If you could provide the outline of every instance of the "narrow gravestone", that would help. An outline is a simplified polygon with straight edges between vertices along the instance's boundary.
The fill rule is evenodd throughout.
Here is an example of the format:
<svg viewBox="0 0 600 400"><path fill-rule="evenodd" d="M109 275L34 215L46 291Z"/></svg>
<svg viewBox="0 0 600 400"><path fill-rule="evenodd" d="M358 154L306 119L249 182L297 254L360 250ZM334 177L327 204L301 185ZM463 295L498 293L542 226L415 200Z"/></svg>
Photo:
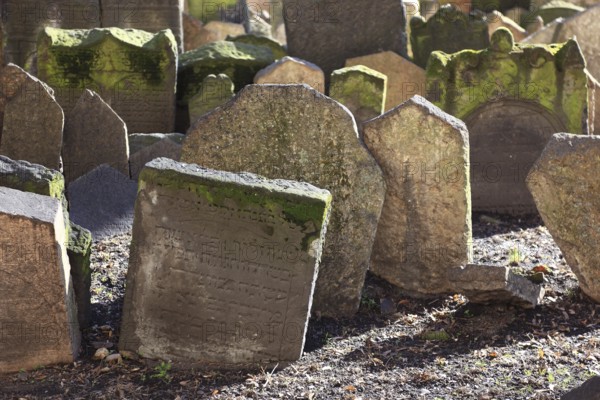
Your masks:
<svg viewBox="0 0 600 400"><path fill-rule="evenodd" d="M325 90L325 79L323 71L316 65L307 61L292 57L286 56L261 70L254 76L254 83L259 84L307 84L323 94Z"/></svg>
<svg viewBox="0 0 600 400"><path fill-rule="evenodd" d="M427 22L423 16L414 16L410 21L412 50L415 63L425 69L431 52L438 50L448 53L452 53L467 49L478 50L488 48L489 42L488 27L483 14L473 13L467 15L453 4L443 5Z"/></svg>
<svg viewBox="0 0 600 400"><path fill-rule="evenodd" d="M343 67L346 59L380 51L393 51L402 56L407 56L405 27L406 23L405 12L402 2L398 0L381 0L376 2L369 0L351 0L338 3L325 0L283 0L288 50L289 55L315 63L322 68L327 78L335 70Z"/></svg>
<svg viewBox="0 0 600 400"><path fill-rule="evenodd" d="M177 51L175 39L169 30L153 34L141 30L112 28L85 30L67 30L47 28L40 35L38 42L38 76L56 90L57 99L67 114L71 111L85 89L89 89L99 94L119 115L126 123L131 131L144 133L173 131L175 114L175 92Z"/></svg>
<svg viewBox="0 0 600 400"><path fill-rule="evenodd" d="M0 272L0 290L2 294L0 312L0 323L3 329L3 339L0 344L0 372L14 372L59 363L72 363L78 354L81 337L77 321L77 309L74 303L70 269L65 243L65 229L62 207L57 199L7 188L0 187L0 258L2 265Z"/></svg>
<svg viewBox="0 0 600 400"><path fill-rule="evenodd" d="M234 96L234 84L228 76L224 74L220 74L216 75L212 74L206 77L202 82L199 92L190 99L188 106L190 123L192 124L201 116L211 111L217 107L222 105Z"/></svg>
<svg viewBox="0 0 600 400"><path fill-rule="evenodd" d="M539 212L546 226L565 257L566 261L578 278L581 290L595 301L600 301L600 264L596 255L600 240L600 234L596 226L599 217L600 201L594 194L600 190L600 183L597 178L600 168L600 137L561 133L553 135L540 157L536 162L527 178L527 183L535 200Z"/></svg>
<svg viewBox="0 0 600 400"><path fill-rule="evenodd" d="M588 125L590 134L600 134L600 84L588 71L586 73L588 80Z"/></svg>
<svg viewBox="0 0 600 400"><path fill-rule="evenodd" d="M0 137L0 153L13 159L24 160L43 165L49 168L60 169L60 154L63 138L64 113L54 97L53 91L44 83L26 72L16 65L10 64L0 69L0 80L2 85L0 95L0 122L2 130Z"/></svg>
<svg viewBox="0 0 600 400"><path fill-rule="evenodd" d="M129 177L128 159L129 155L127 129L125 123L99 95L89 90L85 90L69 115L65 124L63 152L65 176L67 183L71 182L102 164L108 164Z"/></svg>
<svg viewBox="0 0 600 400"><path fill-rule="evenodd" d="M383 113L386 99L387 81L387 77L383 74L370 68L360 65L357 66L344 68L334 71L331 76L329 96L347 107L355 117L357 122L360 126L362 122L378 116Z"/></svg>
<svg viewBox="0 0 600 400"><path fill-rule="evenodd" d="M283 9L283 0L251 0L253 1L243 0L242 5L242 12L244 12L244 16L253 17L255 18L260 17L267 20L269 24L269 34L276 40L282 43L286 43L285 30L285 21Z"/></svg>
<svg viewBox="0 0 600 400"><path fill-rule="evenodd" d="M359 65L363 65L384 74L387 78L387 83L385 107L385 111L390 110L409 99L415 95L425 96L425 73L424 69L391 51L377 53L353 58L346 60L345 67L350 67Z"/></svg>
<svg viewBox="0 0 600 400"><path fill-rule="evenodd" d="M568 131L579 134L587 133L587 90L583 56L576 41L548 46L542 45L515 44L509 30L500 27L494 32L490 49L446 54L437 51L432 54L427 70L427 91L429 99L446 112L464 121L468 127L470 136L472 203L473 211L515 214L537 213L535 205L525 183L525 177L553 133Z"/></svg>
<svg viewBox="0 0 600 400"><path fill-rule="evenodd" d="M175 142L166 137L165 139L143 148L130 156L130 166L132 179L137 181L142 170L147 163L157 158L166 158L179 161L181 154L181 144Z"/></svg>
<svg viewBox="0 0 600 400"><path fill-rule="evenodd" d="M143 356L201 364L203 366L236 367L283 363L297 360L302 354L312 299L331 201L331 193L308 184L282 180L270 180L248 173L236 174L206 169L196 165L180 163L163 158L151 161L141 173L139 194L137 199L121 334L119 348L138 352Z"/></svg>
<svg viewBox="0 0 600 400"><path fill-rule="evenodd" d="M334 317L349 316L357 311L384 195L384 182L378 165L359 139L355 123L351 115L345 107L305 85L249 85L227 104L200 118L189 131L183 145L181 160L211 168L235 172L248 171L272 178L282 178L308 182L331 191L334 199L332 214L315 292L314 309L321 314Z"/></svg>
<svg viewBox="0 0 600 400"><path fill-rule="evenodd" d="M446 293L452 290L448 272L450 268L464 265L472 260L472 245L468 131L463 122L447 114L420 96L416 96L391 111L366 123L363 130L365 143L382 168L387 190L371 258L370 271L407 292L422 294Z"/></svg>

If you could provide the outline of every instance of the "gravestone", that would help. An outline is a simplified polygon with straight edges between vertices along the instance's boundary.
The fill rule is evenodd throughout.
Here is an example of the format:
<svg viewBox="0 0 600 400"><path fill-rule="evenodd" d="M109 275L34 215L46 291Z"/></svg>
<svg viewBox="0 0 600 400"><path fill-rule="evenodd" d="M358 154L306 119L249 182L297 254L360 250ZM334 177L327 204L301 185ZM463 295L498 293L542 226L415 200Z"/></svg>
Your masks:
<svg viewBox="0 0 600 400"><path fill-rule="evenodd" d="M128 134L128 138L130 153L132 155L146 147L150 146L167 138L177 144L182 144L185 135L178 133L154 133L148 134L136 133Z"/></svg>
<svg viewBox="0 0 600 400"><path fill-rule="evenodd" d="M387 77L387 83L385 107L385 112L392 109L415 95L425 96L425 72L422 68L391 51L378 53L354 58L346 60L346 67L362 65L377 71L383 74Z"/></svg>
<svg viewBox="0 0 600 400"><path fill-rule="evenodd" d="M566 18L571 17L585 10L585 8L576 5L568 1L560 0L552 0L536 8L534 11L522 16L521 23L522 26L528 26L538 15L542 18L545 24L550 23L558 18Z"/></svg>
<svg viewBox="0 0 600 400"><path fill-rule="evenodd" d="M206 77L203 81L199 92L189 100L188 106L190 123L193 124L199 117L225 103L234 96L234 85L230 78L224 74L215 75L211 74Z"/></svg>
<svg viewBox="0 0 600 400"><path fill-rule="evenodd" d="M509 18L505 16L499 11L493 11L487 15L486 19L488 23L488 31L490 39L496 29L502 27L506 28L510 30L516 42L520 42L528 35L526 30L523 28L516 22Z"/></svg>
<svg viewBox="0 0 600 400"><path fill-rule="evenodd" d="M0 69L0 79L2 87L0 89L0 122L2 129L0 137L0 153L13 159L30 161L54 169L60 169L60 154L63 138L64 113L53 95L53 90L44 83L15 65L10 64Z"/></svg>
<svg viewBox="0 0 600 400"><path fill-rule="evenodd" d="M472 260L471 206L468 163L469 159L468 131L463 122L447 114L420 96L414 97L387 113L364 124L363 131L365 143L382 169L387 189L372 253L370 271L409 293L428 294L446 293L452 290L448 272L450 268L464 265Z"/></svg>
<svg viewBox="0 0 600 400"><path fill-rule="evenodd" d="M248 171L272 178L282 178L308 182L331 191L334 202L314 299L314 310L324 315L336 317L353 315L357 311L385 191L381 171L375 161L359 139L354 119L345 107L305 85L248 85L234 99L215 111L201 117L189 131L183 145L181 161L234 172Z"/></svg>
<svg viewBox="0 0 600 400"><path fill-rule="evenodd" d="M188 8L189 14L205 23L211 21L229 21L233 19L240 19L240 9L238 5L238 0L188 0Z"/></svg>
<svg viewBox="0 0 600 400"><path fill-rule="evenodd" d="M599 219L600 202L595 194L600 188L597 176L600 169L600 137L558 133L552 137L527 177L527 184L533 196L542 219L565 258L566 262L577 276L581 290L596 302L600 302L600 265L596 256L600 240L600 236L595 221Z"/></svg>
<svg viewBox="0 0 600 400"><path fill-rule="evenodd" d="M377 52L391 50L402 56L407 56L407 43L405 31L405 11L401 1L395 0L381 0L376 2L368 0L350 0L339 3L323 0L283 0L288 51L289 55L312 62L322 68L327 79L334 70L343 67L346 59Z"/></svg>
<svg viewBox="0 0 600 400"><path fill-rule="evenodd" d="M238 43L243 43L250 44L256 46L268 47L273 53L275 59L281 59L287 55L285 48L278 42L271 38L250 33L227 38L226 40L231 41Z"/></svg>
<svg viewBox="0 0 600 400"><path fill-rule="evenodd" d="M410 20L411 36L411 42L414 63L425 69L431 52L438 50L448 53L454 53L466 49L478 50L487 48L490 42L488 34L488 26L483 14L477 13L465 14L452 4L442 6L427 22L423 16L415 16Z"/></svg>
<svg viewBox="0 0 600 400"><path fill-rule="evenodd" d="M252 1L242 0L243 14L246 17L259 17L265 19L269 24L269 35L281 43L286 43L285 30L285 20L282 0L264 0Z"/></svg>
<svg viewBox="0 0 600 400"><path fill-rule="evenodd" d="M129 170L128 161L129 155L127 129L124 121L113 110L98 94L86 89L81 96L67 119L65 124L63 152L65 177L68 184L102 164L108 164L129 177Z"/></svg>
<svg viewBox="0 0 600 400"><path fill-rule="evenodd" d="M384 111L386 96L387 77L383 74L370 68L360 65L352 67L348 67L337 70L332 73L330 81L329 96L347 107L355 117L356 121L360 126L362 122L381 115Z"/></svg>
<svg viewBox="0 0 600 400"><path fill-rule="evenodd" d="M472 206L474 211L519 214L537 213L535 204L525 184L525 177L553 133L567 131L579 134L587 133L587 91L583 57L576 41L551 46L514 44L512 36L506 28L500 28L493 34L491 47L485 50L450 54L433 52L427 70L427 92L430 100L448 113L464 121L468 127L470 137Z"/></svg>
<svg viewBox="0 0 600 400"><path fill-rule="evenodd" d="M0 323L3 329L3 339L0 343L0 372L4 373L36 368L41 365L48 365L60 363L72 363L78 354L81 337L77 321L77 309L74 303L70 269L65 243L65 227L62 208L58 200L46 196L0 187L0 258L2 265L0 272L0 290L1 294Z"/></svg>
<svg viewBox="0 0 600 400"><path fill-rule="evenodd" d="M302 354L312 299L331 201L329 192L304 183L281 180L269 180L250 173L237 174L206 169L192 164L185 164L162 158L148 163L140 175L140 189L137 200L122 325L119 347L148 357L182 361L217 367L239 367L283 363L297 360Z"/></svg>
<svg viewBox="0 0 600 400"><path fill-rule="evenodd" d="M586 72L588 81L588 126L590 134L600 134L600 83L588 72Z"/></svg>
<svg viewBox="0 0 600 400"><path fill-rule="evenodd" d="M209 43L224 40L229 36L235 37L236 36L246 34L243 25L229 22L217 21L211 21L204 25L200 21L189 15L183 13L184 43L184 51L190 51Z"/></svg>
<svg viewBox="0 0 600 400"><path fill-rule="evenodd" d="M286 56L272 64L261 70L254 76L254 83L259 84L307 84L323 94L325 90L325 79L323 71L317 65L297 58Z"/></svg>
<svg viewBox="0 0 600 400"><path fill-rule="evenodd" d="M85 89L92 90L100 95L126 123L129 129L134 132L169 132L174 130L176 65L177 49L175 39L169 30L153 34L140 30L112 28L85 30L66 30L47 28L40 35L38 43L38 76L56 90L56 98L68 115Z"/></svg>
<svg viewBox="0 0 600 400"><path fill-rule="evenodd" d="M182 5L180 0L151 0L137 1L115 0L101 0L102 10L102 27L132 28L154 33L167 29L171 30L178 44L179 51L183 53Z"/></svg>
<svg viewBox="0 0 600 400"><path fill-rule="evenodd" d="M92 236L90 231L78 225L70 222L69 236L67 246L67 252L71 266L71 273L73 281L73 288L77 304L77 316L79 325L81 329L89 328L91 321L91 267Z"/></svg>
<svg viewBox="0 0 600 400"><path fill-rule="evenodd" d="M131 176L133 180L137 181L142 170L147 163L157 158L166 158L179 161L181 154L181 144L175 142L168 138L166 138L143 148L130 156L130 162Z"/></svg>
<svg viewBox="0 0 600 400"><path fill-rule="evenodd" d="M59 9L58 14L60 28L67 29L92 29L101 26L101 20L100 20L102 13L100 0L67 0L65 1L57 2L55 1L49 4L59 4ZM53 25L45 25L49 27Z"/></svg>

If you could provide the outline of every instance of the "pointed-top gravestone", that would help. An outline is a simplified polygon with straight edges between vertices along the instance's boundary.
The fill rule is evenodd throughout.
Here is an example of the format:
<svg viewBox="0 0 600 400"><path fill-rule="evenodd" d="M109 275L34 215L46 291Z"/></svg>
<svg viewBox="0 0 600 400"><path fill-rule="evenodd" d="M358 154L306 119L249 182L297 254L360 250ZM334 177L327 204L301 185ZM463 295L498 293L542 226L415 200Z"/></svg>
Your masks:
<svg viewBox="0 0 600 400"><path fill-rule="evenodd" d="M450 292L452 288L448 274L449 268L462 266L471 261L471 211L468 163L469 157L468 130L463 122L447 114L420 96L416 96L378 118L366 122L363 128L365 142L382 169L386 183L387 191L371 259L371 271L409 293L430 294Z"/></svg>
<svg viewBox="0 0 600 400"><path fill-rule="evenodd" d="M64 113L53 95L53 90L43 82L29 74L16 65L10 64L1 68L0 73L0 81L2 85L0 95L0 122L2 130L0 137L0 154L4 155L16 160L24 160L58 170L60 166L60 151L63 140Z"/></svg>
<svg viewBox="0 0 600 400"><path fill-rule="evenodd" d="M323 93L325 90L325 79L323 71L316 65L312 63L293 57L286 56L258 72L254 78L254 83L259 84L306 84Z"/></svg>
<svg viewBox="0 0 600 400"><path fill-rule="evenodd" d="M85 90L67 119L65 126L63 152L64 170L66 181L71 182L102 164L108 164L129 177L128 161L129 153L127 135L127 128L125 123L99 95L89 90Z"/></svg>
<svg viewBox="0 0 600 400"><path fill-rule="evenodd" d="M288 50L289 55L313 62L323 69L327 79L334 70L343 67L346 59L382 51L391 50L402 56L407 56L407 46L405 30L405 12L402 2L398 0L348 0L339 3L323 0L283 0Z"/></svg>
<svg viewBox="0 0 600 400"><path fill-rule="evenodd" d="M354 119L345 107L305 85L248 85L232 100L215 111L201 117L189 131L182 149L182 161L235 172L248 171L272 178L282 178L308 182L331 191L334 199L332 213L315 293L314 309L322 314L336 317L352 315L358 307L384 194L384 184L379 167L359 139Z"/></svg>

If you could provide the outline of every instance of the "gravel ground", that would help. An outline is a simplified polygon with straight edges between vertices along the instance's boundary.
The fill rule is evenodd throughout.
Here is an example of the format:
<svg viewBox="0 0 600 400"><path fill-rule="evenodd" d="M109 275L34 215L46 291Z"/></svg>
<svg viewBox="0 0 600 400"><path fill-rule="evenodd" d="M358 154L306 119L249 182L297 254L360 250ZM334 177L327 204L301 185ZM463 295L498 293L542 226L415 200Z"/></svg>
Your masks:
<svg viewBox="0 0 600 400"><path fill-rule="evenodd" d="M368 275L359 313L351 320L311 319L303 358L284 369L228 372L184 370L174 364L135 359L133 355L116 362L92 360L96 349L103 347L116 355L130 235L116 236L94 244L92 293L94 326L84 332L84 346L82 358L72 365L51 367L0 376L0 398L89 399L356 399L554 399L600 371L600 316L600 306L590 301L580 292L576 280L548 232L537 217L518 219L475 214L473 222L475 262L493 265L511 265L526 270L544 263L552 272L545 277L546 298L535 310L523 310L505 305L481 306L470 304L461 294L428 299L413 299L405 297L388 284Z"/></svg>

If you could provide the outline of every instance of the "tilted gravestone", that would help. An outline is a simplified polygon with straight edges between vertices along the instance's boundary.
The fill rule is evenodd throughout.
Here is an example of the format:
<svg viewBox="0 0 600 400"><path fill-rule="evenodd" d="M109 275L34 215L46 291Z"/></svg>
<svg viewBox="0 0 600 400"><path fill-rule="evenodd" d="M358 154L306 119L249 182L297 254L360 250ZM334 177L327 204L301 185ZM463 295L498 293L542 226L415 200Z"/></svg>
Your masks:
<svg viewBox="0 0 600 400"><path fill-rule="evenodd" d="M468 131L463 122L447 114L420 96L414 97L387 113L364 124L363 131L365 143L382 168L387 190L371 258L370 271L409 293L430 294L451 292L452 288L448 271L453 267L459 267L472 261L471 200L470 196Z"/></svg>
<svg viewBox="0 0 600 400"><path fill-rule="evenodd" d="M381 0L376 2L368 0L355 0L340 2L335 2L324 0L283 0L288 50L289 55L315 63L323 70L327 80L334 69L343 68L346 59L377 52L391 50L402 56L407 56L405 27L406 23L405 12L402 2L398 0Z"/></svg>
<svg viewBox="0 0 600 400"><path fill-rule="evenodd" d="M295 361L301 356L331 201L331 193L308 184L282 180L269 180L250 173L235 174L159 158L146 165L140 176L140 187L137 202L119 348L138 352L143 356L202 364L202 366L237 367Z"/></svg>
<svg viewBox="0 0 600 400"><path fill-rule="evenodd" d="M38 42L38 76L56 90L57 99L67 114L71 111L85 89L89 89L99 94L123 119L131 131L144 133L159 132L169 132L174 130L176 66L177 52L175 39L169 30L153 34L139 30L112 28L85 30L67 30L47 28L40 35Z"/></svg>
<svg viewBox="0 0 600 400"><path fill-rule="evenodd" d="M60 151L63 139L64 114L53 94L53 90L44 83L26 72L16 65L10 64L0 69L0 125L1 129L0 140L0 154L19 160L25 160L54 169L60 169Z"/></svg>
<svg viewBox="0 0 600 400"><path fill-rule="evenodd" d="M71 182L102 164L108 164L129 177L128 159L129 155L127 129L125 123L114 111L98 94L86 89L81 96L66 120L64 135L63 155L65 176L67 183Z"/></svg>
<svg viewBox="0 0 600 400"><path fill-rule="evenodd" d="M425 96L425 73L424 69L391 51L377 53L353 58L346 60L346 67L362 65L384 74L387 78L387 84L385 106L385 112L392 109L415 95Z"/></svg>
<svg viewBox="0 0 600 400"><path fill-rule="evenodd" d="M206 77L203 81L199 92L190 99L188 104L189 118L191 124L193 124L199 117L225 103L234 96L234 84L228 76L224 74L220 74L216 75L212 74Z"/></svg>
<svg viewBox="0 0 600 400"><path fill-rule="evenodd" d="M525 177L552 134L563 131L580 134L587 133L587 91L583 57L576 41L553 45L536 45L514 44L512 36L506 28L500 28L493 34L491 47L485 50L447 54L440 52L433 53L427 68L427 92L430 100L448 113L464 121L469 129L470 140L472 205L474 211L523 214L536 212L535 204L525 184Z"/></svg>
<svg viewBox="0 0 600 400"><path fill-rule="evenodd" d="M297 58L286 56L261 70L254 76L254 83L259 84L306 84L323 93L325 92L325 79L323 71L317 65Z"/></svg>
<svg viewBox="0 0 600 400"><path fill-rule="evenodd" d="M567 263L577 276L581 290L596 302L600 302L600 265L596 255L600 240L600 236L596 224L599 218L600 202L595 194L600 190L600 183L597 178L600 168L600 138L596 136L589 136L560 133L553 135L528 175L527 182L545 225L563 254Z"/></svg>
<svg viewBox="0 0 600 400"><path fill-rule="evenodd" d="M324 315L336 317L351 315L357 311L384 195L384 184L380 168L359 139L354 119L345 107L305 85L248 85L228 104L200 118L188 132L182 148L182 161L234 172L248 171L272 178L282 178L308 182L331 191L333 198L333 208L315 293L314 310Z"/></svg>
<svg viewBox="0 0 600 400"><path fill-rule="evenodd" d="M2 266L0 270L0 290L2 294L0 312L0 323L3 333L0 349L0 373L13 372L58 363L72 363L78 354L81 337L77 321L77 309L75 304L65 243L65 228L63 212L59 201L51 197L0 187L0 258Z"/></svg>

